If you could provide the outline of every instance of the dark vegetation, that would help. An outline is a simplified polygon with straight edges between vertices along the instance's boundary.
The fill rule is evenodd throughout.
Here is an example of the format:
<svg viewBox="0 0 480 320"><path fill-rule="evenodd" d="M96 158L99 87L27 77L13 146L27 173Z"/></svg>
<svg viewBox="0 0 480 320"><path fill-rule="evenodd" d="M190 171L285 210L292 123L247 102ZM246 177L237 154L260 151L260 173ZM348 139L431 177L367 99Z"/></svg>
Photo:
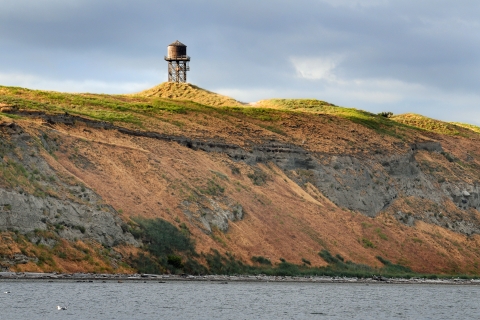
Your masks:
<svg viewBox="0 0 480 320"><path fill-rule="evenodd" d="M247 177L251 180L254 185L260 186L264 185L267 181L268 179L268 175L259 168L255 167L254 167L252 173L247 174Z"/></svg>
<svg viewBox="0 0 480 320"><path fill-rule="evenodd" d="M328 250L323 250L318 253L329 265L327 266L325 275L338 276L358 277L361 278L369 277L373 275L379 275L391 277L411 277L415 275L410 268L400 265L391 263L391 262L379 256L376 258L383 264L383 268L374 268L367 265L359 264L350 261L346 261L342 256L338 254L333 257Z"/></svg>
<svg viewBox="0 0 480 320"><path fill-rule="evenodd" d="M377 114L381 116L383 117L388 118L389 118L393 117L393 113L391 112L381 112Z"/></svg>
<svg viewBox="0 0 480 320"><path fill-rule="evenodd" d="M438 278L438 275L422 275L415 273L409 268L392 262L379 256L376 257L384 266L377 268L345 260L340 254L332 255L329 251L324 249L318 253L323 260L329 264L325 267L319 267L311 266L310 260L302 259L302 265L294 264L282 259L277 263L272 263L269 259L262 256L254 256L250 259L254 265L249 265L238 259L229 252L222 254L216 250L201 255L195 252L194 245L188 233L182 232L185 227L179 228L164 220L160 219L151 220L140 218L135 218L129 229L137 239L141 239L144 245L145 252L130 258L132 264L140 273L162 273L166 272L178 274L186 273L191 274L223 274L227 275L242 274L261 274L275 276L324 276L365 278L374 276L407 278L423 276L430 278ZM206 261L204 266L197 261Z"/></svg>
<svg viewBox="0 0 480 320"><path fill-rule="evenodd" d="M152 220L140 218L134 218L136 225L132 226L129 231L138 239L143 240L144 248L149 254L141 254L136 257L130 257L133 266L143 273L162 273L166 272L177 273L181 273L185 272L195 274L206 273L205 268L196 262L193 258L198 256L194 249L194 245L189 236L165 220L157 219Z"/></svg>

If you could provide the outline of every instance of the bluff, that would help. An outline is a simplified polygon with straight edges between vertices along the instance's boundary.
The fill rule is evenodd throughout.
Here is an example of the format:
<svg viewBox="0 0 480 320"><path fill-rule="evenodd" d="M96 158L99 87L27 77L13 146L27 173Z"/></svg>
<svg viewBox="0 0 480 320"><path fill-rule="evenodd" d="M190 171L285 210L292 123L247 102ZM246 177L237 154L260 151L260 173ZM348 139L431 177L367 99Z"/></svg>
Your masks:
<svg viewBox="0 0 480 320"><path fill-rule="evenodd" d="M421 273L478 274L480 227L480 168L478 143L480 128L470 125L447 123L412 114L386 117L313 99L277 99L260 101L254 105L246 105L191 85L164 84L135 95L70 94L0 86L0 264L3 269L22 271L52 271L133 272L155 260L157 271L212 270L216 256L252 265L264 262L287 261L296 265L325 266L330 262L325 252L355 264L380 267L385 260Z"/></svg>

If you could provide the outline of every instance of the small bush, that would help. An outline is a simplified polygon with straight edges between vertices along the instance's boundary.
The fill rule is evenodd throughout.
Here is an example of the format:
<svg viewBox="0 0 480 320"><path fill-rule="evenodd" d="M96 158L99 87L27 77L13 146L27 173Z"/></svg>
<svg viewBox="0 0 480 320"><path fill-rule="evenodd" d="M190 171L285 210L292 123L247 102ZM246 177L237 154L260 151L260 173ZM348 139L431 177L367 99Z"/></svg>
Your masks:
<svg viewBox="0 0 480 320"><path fill-rule="evenodd" d="M455 157L449 153L447 152L441 152L441 153L449 162L453 162L455 161Z"/></svg>
<svg viewBox="0 0 480 320"><path fill-rule="evenodd" d="M264 265L272 265L271 261L269 259L262 256L254 256L250 259L254 262Z"/></svg>
<svg viewBox="0 0 480 320"><path fill-rule="evenodd" d="M264 173L261 169L257 168L254 168L254 172L250 174L247 175L251 180L254 185L260 186L265 184L267 180L268 177L266 173Z"/></svg>
<svg viewBox="0 0 480 320"><path fill-rule="evenodd" d="M382 112L378 113L378 115L386 118L390 118L394 115L393 114L392 112Z"/></svg>
<svg viewBox="0 0 480 320"><path fill-rule="evenodd" d="M225 188L218 184L214 181L213 180L209 180L205 189L200 190L203 194L207 194L209 195L216 196L222 194L225 190Z"/></svg>
<svg viewBox="0 0 480 320"><path fill-rule="evenodd" d="M365 248L375 248L375 246L370 240L366 238L362 238L362 243Z"/></svg>
<svg viewBox="0 0 480 320"><path fill-rule="evenodd" d="M388 260L381 257L382 256L378 256L376 257L383 265L384 263L384 268L388 273L392 273L396 274L400 273L412 273L412 270L409 268L398 264L394 264Z"/></svg>
<svg viewBox="0 0 480 320"><path fill-rule="evenodd" d="M86 231L86 228L83 226L77 225L79 226L73 226L75 227L73 228L79 230L83 235Z"/></svg>
<svg viewBox="0 0 480 320"><path fill-rule="evenodd" d="M180 256L174 255L168 255L167 258L167 263L177 269L179 269L183 268L182 258Z"/></svg>
<svg viewBox="0 0 480 320"><path fill-rule="evenodd" d="M380 228L376 228L375 231L379 237L383 240L388 240L388 237L384 234Z"/></svg>
<svg viewBox="0 0 480 320"><path fill-rule="evenodd" d="M335 257L339 260L343 262L344 262L344 258L339 254L338 255L337 253Z"/></svg>
<svg viewBox="0 0 480 320"><path fill-rule="evenodd" d="M325 249L324 249L318 253L321 258L325 260L324 261L330 264L336 264L340 262L341 261L337 258L331 255L329 251Z"/></svg>

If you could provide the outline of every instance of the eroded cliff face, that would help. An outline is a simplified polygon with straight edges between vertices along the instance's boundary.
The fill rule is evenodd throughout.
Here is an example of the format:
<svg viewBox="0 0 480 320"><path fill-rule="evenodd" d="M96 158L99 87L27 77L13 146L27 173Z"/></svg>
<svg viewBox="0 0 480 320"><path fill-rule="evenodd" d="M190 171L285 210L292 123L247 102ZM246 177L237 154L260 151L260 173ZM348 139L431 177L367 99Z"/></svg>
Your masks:
<svg viewBox="0 0 480 320"><path fill-rule="evenodd" d="M47 230L53 226L61 237L71 241L75 239L92 239L108 247L124 244L137 245L132 235L121 229L124 224L115 210L111 205L104 203L99 195L87 187L80 181L59 167L54 168L49 163L55 161L46 151L53 153L58 146L56 141L48 141L48 136L40 131L36 131L37 137L24 131L22 127L12 122L7 122L0 125L2 144L0 163L4 178L0 187L0 230L16 230L26 234L39 230Z"/></svg>
<svg viewBox="0 0 480 320"><path fill-rule="evenodd" d="M132 217L161 218L187 230L195 240L198 252L208 252L211 248L224 252L232 252L247 263L252 256L265 256L273 260L283 258L300 264L304 257L316 265L326 265L317 253L324 248L359 263L378 265L377 255L408 265L417 271L444 272L463 270L477 272L473 266L480 258L477 247L480 224L479 151L472 140L464 139L460 147L457 138L413 133L403 140L386 136L380 138L374 131L327 116L308 121L307 116L285 115L283 132L276 134L244 119L230 118L221 120L236 125L212 125L211 131L197 131L188 126L155 131L151 128L134 128L78 116L12 109L11 113L24 118L13 121L4 119L0 127L2 180L0 184L0 229L29 234L32 241L52 246L51 240L34 235L36 230L51 230L67 241L92 240L106 247L137 247L141 244L131 235L127 224ZM20 259L22 264L30 258Z"/></svg>

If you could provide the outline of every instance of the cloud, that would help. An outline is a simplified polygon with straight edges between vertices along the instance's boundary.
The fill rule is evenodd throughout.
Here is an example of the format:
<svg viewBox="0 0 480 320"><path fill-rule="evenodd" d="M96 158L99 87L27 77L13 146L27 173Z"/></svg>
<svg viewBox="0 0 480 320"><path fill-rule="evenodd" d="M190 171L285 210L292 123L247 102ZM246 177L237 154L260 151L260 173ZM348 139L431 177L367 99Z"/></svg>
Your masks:
<svg viewBox="0 0 480 320"><path fill-rule="evenodd" d="M340 55L332 57L312 57L308 58L296 57L291 58L291 62L295 68L297 76L303 79L315 82L323 87L323 92L337 95L341 92L357 101L380 104L387 103L394 103L402 100L402 93L408 91L414 91L418 92L424 90L421 85L417 84L404 82L400 80L391 78L361 78L359 79L343 78L334 73L335 69L340 65L341 61L346 59L344 55Z"/></svg>
<svg viewBox="0 0 480 320"><path fill-rule="evenodd" d="M294 57L290 58L290 59L296 71L297 75L301 78L311 80L319 80L336 81L336 77L333 72L340 62L342 58L339 56L335 57L316 57L312 58L304 57Z"/></svg>
<svg viewBox="0 0 480 320"><path fill-rule="evenodd" d="M61 81L53 79L44 78L33 75L13 73L0 73L0 83L4 84L6 83L10 86L15 86L41 90L52 90L64 92L84 92L105 93L118 94L138 92L153 86L153 83L143 82L109 82L94 80L63 80Z"/></svg>

